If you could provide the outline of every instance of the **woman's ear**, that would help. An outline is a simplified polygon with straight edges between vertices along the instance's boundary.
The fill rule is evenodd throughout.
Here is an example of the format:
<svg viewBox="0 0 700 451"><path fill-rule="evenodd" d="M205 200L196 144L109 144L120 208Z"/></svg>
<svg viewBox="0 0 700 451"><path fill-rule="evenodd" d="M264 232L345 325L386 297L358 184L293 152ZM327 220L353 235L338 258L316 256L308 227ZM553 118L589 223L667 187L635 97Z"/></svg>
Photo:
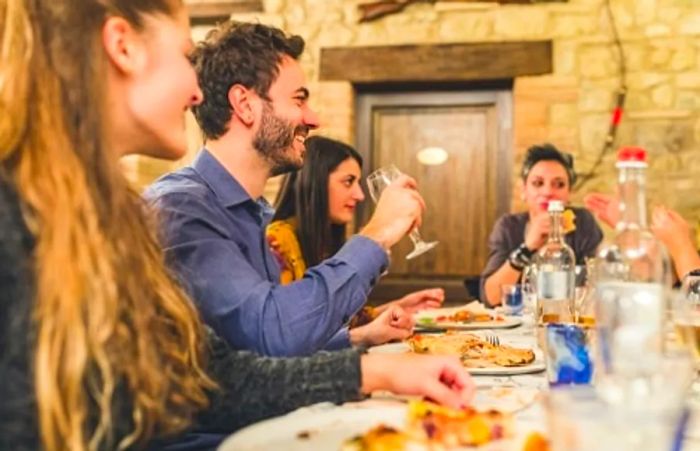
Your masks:
<svg viewBox="0 0 700 451"><path fill-rule="evenodd" d="M255 97L253 91L240 84L235 84L229 89L228 96L229 104L233 111L232 115L248 127L252 126L255 121L255 112L253 104L254 98Z"/></svg>
<svg viewBox="0 0 700 451"><path fill-rule="evenodd" d="M121 73L126 74L131 74L137 70L143 65L145 56L145 49L142 37L125 18L113 16L107 19L103 25L101 34L103 47L108 59L114 68Z"/></svg>

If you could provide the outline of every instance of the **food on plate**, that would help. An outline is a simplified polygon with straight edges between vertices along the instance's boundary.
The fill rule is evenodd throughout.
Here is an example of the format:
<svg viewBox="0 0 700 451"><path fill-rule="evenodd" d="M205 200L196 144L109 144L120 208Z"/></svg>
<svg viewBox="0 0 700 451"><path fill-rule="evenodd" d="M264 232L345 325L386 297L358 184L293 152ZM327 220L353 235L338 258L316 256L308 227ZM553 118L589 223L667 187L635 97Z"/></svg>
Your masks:
<svg viewBox="0 0 700 451"><path fill-rule="evenodd" d="M466 310L460 310L448 315L442 315L434 317L427 316L419 318L418 322L424 324L447 323L464 323L462 324L498 321L504 321L504 317L488 311L477 312L464 309Z"/></svg>
<svg viewBox="0 0 700 451"><path fill-rule="evenodd" d="M527 437L524 444L523 451L549 451L550 449L549 443L547 439L541 433L537 432L531 432Z"/></svg>
<svg viewBox="0 0 700 451"><path fill-rule="evenodd" d="M440 406L426 401L413 401L409 404L406 429L400 430L380 424L363 434L346 441L342 451L376 451L413 450L432 450L447 449L460 446L478 446L513 435L513 421L510 415L494 410L481 412L469 407L458 410Z"/></svg>
<svg viewBox="0 0 700 451"><path fill-rule="evenodd" d="M405 432L383 424L379 424L363 434L354 437L346 441L342 447L342 451L395 451L411 449L421 450L425 448L419 440L412 438Z"/></svg>
<svg viewBox="0 0 700 451"><path fill-rule="evenodd" d="M517 348L506 345L494 345L474 334L462 333L448 333L441 335L426 335L416 334L406 341L414 352L423 354L446 355L454 355L459 357L464 365L471 368L506 367L513 367L527 365L535 361L535 355L532 349Z"/></svg>

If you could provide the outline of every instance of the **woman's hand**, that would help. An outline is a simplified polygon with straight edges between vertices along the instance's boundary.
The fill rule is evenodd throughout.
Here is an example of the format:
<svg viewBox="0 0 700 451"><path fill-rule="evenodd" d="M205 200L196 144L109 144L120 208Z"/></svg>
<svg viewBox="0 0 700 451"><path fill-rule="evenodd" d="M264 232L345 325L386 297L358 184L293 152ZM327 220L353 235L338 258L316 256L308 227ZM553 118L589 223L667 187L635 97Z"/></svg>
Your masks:
<svg viewBox="0 0 700 451"><path fill-rule="evenodd" d="M669 250L673 254L685 248L695 251L695 247L691 235L691 227L682 216L675 211L664 206L657 206L652 211L651 229L654 234Z"/></svg>
<svg viewBox="0 0 700 451"><path fill-rule="evenodd" d="M616 197L601 193L589 193L583 199L585 207L597 217L601 221L614 229L619 219L619 203Z"/></svg>
<svg viewBox="0 0 700 451"><path fill-rule="evenodd" d="M445 297L444 290L441 288L431 288L410 293L397 300L392 301L375 308L376 311L381 312L392 306L398 306L408 313L412 314L422 310L441 307Z"/></svg>
<svg viewBox="0 0 700 451"><path fill-rule="evenodd" d="M525 237L524 243L529 250L534 251L538 250L547 240L550 231L551 225L549 214L545 212L541 212L534 217L530 218Z"/></svg>
<svg viewBox="0 0 700 451"><path fill-rule="evenodd" d="M387 390L397 394L421 396L444 405L454 408L460 408L469 404L475 394L475 385L472 379L457 357L451 356L433 356L409 354L368 354L362 356L361 364L362 378L362 392L367 393L377 390Z"/></svg>
<svg viewBox="0 0 700 451"><path fill-rule="evenodd" d="M350 329L350 340L353 345L372 346L382 344L394 340L401 340L410 336L413 332L414 321L411 315L399 306L390 306L383 311L380 315L368 324L358 327Z"/></svg>

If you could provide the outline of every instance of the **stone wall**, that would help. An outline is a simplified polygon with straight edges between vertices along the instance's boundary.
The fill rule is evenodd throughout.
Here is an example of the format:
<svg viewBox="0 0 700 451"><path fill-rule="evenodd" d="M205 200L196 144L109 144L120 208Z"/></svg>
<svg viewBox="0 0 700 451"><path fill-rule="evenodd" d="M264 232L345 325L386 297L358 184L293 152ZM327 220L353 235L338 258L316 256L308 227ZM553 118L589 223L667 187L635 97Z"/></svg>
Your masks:
<svg viewBox="0 0 700 451"><path fill-rule="evenodd" d="M517 78L514 84L514 168L518 167L524 151L531 144L549 141L574 154L578 172L588 172L602 147L620 78L620 63L613 43L611 21L603 0L571 0L567 2L532 5L500 5L492 3L444 2L411 4L402 13L359 25L356 4L368 0L264 0L264 13L233 16L238 20L254 20L278 26L289 32L302 35L308 43L302 60L312 94L311 104L320 113L324 134L350 142L354 140L354 95L352 85L342 82L320 82L317 77L321 47L464 42L537 40L553 40L553 73L545 76ZM619 131L618 144L645 146L650 156L650 197L678 209L695 223L700 219L700 197L693 194L700 189L700 51L700 3L696 0L610 0L624 50L628 89L626 111ZM602 166L584 190L611 190L615 180L613 152L605 156ZM514 192L513 209L519 208L518 197ZM141 184L154 175L144 173ZM582 191L574 197L580 199Z"/></svg>

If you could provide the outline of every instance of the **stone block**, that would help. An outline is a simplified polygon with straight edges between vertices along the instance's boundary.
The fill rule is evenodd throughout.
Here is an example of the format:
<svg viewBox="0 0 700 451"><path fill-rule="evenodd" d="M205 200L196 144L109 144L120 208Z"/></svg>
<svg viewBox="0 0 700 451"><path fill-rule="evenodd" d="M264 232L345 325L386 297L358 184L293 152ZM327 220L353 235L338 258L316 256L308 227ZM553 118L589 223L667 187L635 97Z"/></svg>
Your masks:
<svg viewBox="0 0 700 451"><path fill-rule="evenodd" d="M695 66L696 60L696 50L692 46L687 43L684 43L677 48L672 57L670 63L670 68L674 71L679 71L686 70L691 68Z"/></svg>
<svg viewBox="0 0 700 451"><path fill-rule="evenodd" d="M442 14L437 26L440 39L447 42L454 41L488 40L493 34L494 21L492 13L485 14L472 12L459 11L448 14Z"/></svg>
<svg viewBox="0 0 700 451"><path fill-rule="evenodd" d="M669 25L656 23L657 24L650 25L644 28L644 35L650 38L667 37L671 35L672 31Z"/></svg>
<svg viewBox="0 0 700 451"><path fill-rule="evenodd" d="M588 113L591 112L603 112L610 111L614 105L614 93L612 90L603 88L590 88L588 89L582 89L579 95L578 109L582 112Z"/></svg>
<svg viewBox="0 0 700 451"><path fill-rule="evenodd" d="M667 108L672 107L674 100L675 92L673 88L670 84L663 84L653 88L650 93L652 102L656 107Z"/></svg>
<svg viewBox="0 0 700 451"><path fill-rule="evenodd" d="M675 82L677 87L682 89L683 88L695 89L700 88L700 72L694 71L689 72L678 73L675 78Z"/></svg>
<svg viewBox="0 0 700 451"><path fill-rule="evenodd" d="M585 115L581 115L579 122L579 147L582 152L596 151L596 150L601 148L604 142L604 139L607 133L610 121L609 115L605 114L589 114Z"/></svg>
<svg viewBox="0 0 700 451"><path fill-rule="evenodd" d="M646 71L648 72L641 72L631 73L627 75L627 84L630 90L640 89L638 90L647 90L670 82L671 76L665 73Z"/></svg>
<svg viewBox="0 0 700 451"><path fill-rule="evenodd" d="M608 77L614 75L618 72L617 57L613 52L611 47L607 46L586 46L580 50L578 57L578 64L581 76L594 79Z"/></svg>
<svg viewBox="0 0 700 451"><path fill-rule="evenodd" d="M676 96L675 103L675 108L681 109L685 110L696 111L700 110L700 90L679 90Z"/></svg>
<svg viewBox="0 0 700 451"><path fill-rule="evenodd" d="M599 30L596 16L588 14L552 14L550 35L559 38L566 38L595 33Z"/></svg>
<svg viewBox="0 0 700 451"><path fill-rule="evenodd" d="M526 6L505 6L497 9L495 13L494 32L497 37L511 39L536 39L545 37L549 35L550 25L550 18L548 10L544 6L528 5Z"/></svg>
<svg viewBox="0 0 700 451"><path fill-rule="evenodd" d="M577 104L573 103L556 103L549 106L549 124L553 127L567 127L574 128L577 126L579 114Z"/></svg>
<svg viewBox="0 0 700 451"><path fill-rule="evenodd" d="M553 59L554 73L561 76L569 76L574 75L577 71L577 59L576 55L577 49L577 42L574 40L559 40L554 42L553 51Z"/></svg>
<svg viewBox="0 0 700 451"><path fill-rule="evenodd" d="M680 20L680 22L676 28L680 34L685 35L700 35L700 11L696 10L689 14L684 15Z"/></svg>
<svg viewBox="0 0 700 451"><path fill-rule="evenodd" d="M282 14L286 6L286 0L263 0L263 9L266 13L271 14Z"/></svg>
<svg viewBox="0 0 700 451"><path fill-rule="evenodd" d="M646 25L652 23L656 18L657 4L657 0L635 0L634 3L635 23L639 26Z"/></svg>

